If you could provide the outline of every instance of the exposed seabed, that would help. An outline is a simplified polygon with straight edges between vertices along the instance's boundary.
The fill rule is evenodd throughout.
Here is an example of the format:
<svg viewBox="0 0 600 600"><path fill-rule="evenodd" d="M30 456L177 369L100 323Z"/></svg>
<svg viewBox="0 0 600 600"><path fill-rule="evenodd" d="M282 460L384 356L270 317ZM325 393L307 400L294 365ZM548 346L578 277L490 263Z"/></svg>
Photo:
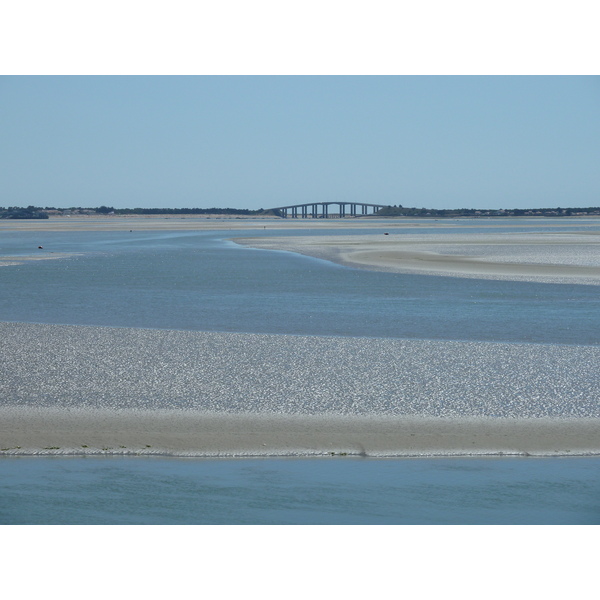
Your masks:
<svg viewBox="0 0 600 600"><path fill-rule="evenodd" d="M0 411L1 456L18 455L112 455L226 457L345 456L384 457L455 456L583 456L600 454L598 419L529 419L388 417L328 415L231 414L207 413L198 411L78 409L2 407Z"/></svg>
<svg viewBox="0 0 600 600"><path fill-rule="evenodd" d="M600 347L539 344L517 344L198 332L0 322L0 455L160 454L174 456L377 456L600 455L600 382L596 374L600 356Z"/></svg>

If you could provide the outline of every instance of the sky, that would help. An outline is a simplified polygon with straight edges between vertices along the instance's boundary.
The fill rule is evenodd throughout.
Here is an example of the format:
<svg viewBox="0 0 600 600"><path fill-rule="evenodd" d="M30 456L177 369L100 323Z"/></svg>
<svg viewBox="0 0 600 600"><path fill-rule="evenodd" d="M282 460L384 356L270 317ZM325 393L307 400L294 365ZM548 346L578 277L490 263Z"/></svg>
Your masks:
<svg viewBox="0 0 600 600"><path fill-rule="evenodd" d="M243 208L255 209L310 202L348 201L433 208L516 208L600 206L600 77L588 76L0 76L0 206L71 206Z"/></svg>

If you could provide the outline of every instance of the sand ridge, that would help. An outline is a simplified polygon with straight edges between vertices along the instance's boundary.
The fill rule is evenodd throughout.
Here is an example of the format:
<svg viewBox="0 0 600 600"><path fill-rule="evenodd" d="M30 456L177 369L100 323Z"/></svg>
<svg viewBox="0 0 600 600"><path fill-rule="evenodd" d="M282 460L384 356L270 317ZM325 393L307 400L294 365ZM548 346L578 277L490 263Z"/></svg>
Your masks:
<svg viewBox="0 0 600 600"><path fill-rule="evenodd" d="M83 409L0 407L0 456L22 455L160 455L214 457L287 456L353 456L376 457L464 456L575 456L600 454L600 437L597 419L437 419L414 417L391 417L325 415L231 414L196 411L155 411Z"/></svg>
<svg viewBox="0 0 600 600"><path fill-rule="evenodd" d="M390 272L522 281L600 285L600 237L594 232L567 234L559 232L468 234L430 234L396 235L378 231L371 235L258 238L234 238L235 243L255 248L289 251L354 267Z"/></svg>
<svg viewBox="0 0 600 600"><path fill-rule="evenodd" d="M344 229L377 229L383 231L418 231L422 229L439 228L448 229L469 227L498 229L496 228L531 228L539 225L539 218L519 219L500 217L485 219L463 218L434 219L424 218L383 218L371 217L315 219L285 218L264 216L210 215L159 215L88 215L52 216L47 219L0 219L0 231L126 231L130 230L153 231L255 229L307 230ZM578 228L597 227L599 220L589 217L570 218L569 224L576 224ZM544 220L544 229L561 228L565 226L565 220Z"/></svg>
<svg viewBox="0 0 600 600"><path fill-rule="evenodd" d="M1 454L94 453L160 453L201 456L263 455L267 456L347 454L373 456L512 454L568 455L600 453L600 382L596 376L600 347L386 339L199 332L0 322L0 450Z"/></svg>

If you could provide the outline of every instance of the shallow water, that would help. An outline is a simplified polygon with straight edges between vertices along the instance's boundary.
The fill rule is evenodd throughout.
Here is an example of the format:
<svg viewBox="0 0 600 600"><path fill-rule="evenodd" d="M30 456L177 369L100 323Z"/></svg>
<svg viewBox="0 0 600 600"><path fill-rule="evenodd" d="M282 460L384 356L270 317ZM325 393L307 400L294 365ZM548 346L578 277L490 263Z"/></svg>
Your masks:
<svg viewBox="0 0 600 600"><path fill-rule="evenodd" d="M318 459L258 459L227 460L144 458L19 458L3 459L0 489L0 523L8 524L600 524L600 458L490 459L364 459L342 458Z"/></svg>
<svg viewBox="0 0 600 600"><path fill-rule="evenodd" d="M43 252L73 252L71 258L37 261L0 268L0 320L13 321L208 331L463 340L596 345L600 343L599 286L498 281L385 273L349 268L289 253L242 248L226 238L281 234L259 230L229 232L44 232ZM0 256L38 247L38 232L0 232ZM341 231L363 233L361 229Z"/></svg>

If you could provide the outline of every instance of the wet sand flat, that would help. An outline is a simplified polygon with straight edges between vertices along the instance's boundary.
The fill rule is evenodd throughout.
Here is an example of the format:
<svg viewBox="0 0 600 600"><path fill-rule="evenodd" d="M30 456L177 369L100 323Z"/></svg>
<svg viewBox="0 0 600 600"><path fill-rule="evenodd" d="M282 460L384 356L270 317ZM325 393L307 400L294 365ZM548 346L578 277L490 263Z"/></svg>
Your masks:
<svg viewBox="0 0 600 600"><path fill-rule="evenodd" d="M251 229L278 229L321 230L341 227L346 229L380 227L382 223L369 219L284 219L276 217L244 217L227 215L191 216L142 215L136 216L86 216L76 215L72 217L51 217L47 219L0 219L0 231L105 231L197 231ZM431 225L426 222L419 224L407 223L396 223L395 227L412 228Z"/></svg>
<svg viewBox="0 0 600 600"><path fill-rule="evenodd" d="M529 228L537 226L539 222L537 218L527 219L498 218L481 220L465 218L459 219L426 219L397 218L384 220L373 217L314 219L221 215L107 215L75 215L69 216L52 216L47 219L0 219L0 231L127 231L131 229L141 231L198 230L261 229L303 230L350 229L372 229L390 232L399 231L417 231L421 229L440 228L448 229L469 227L482 228ZM598 226L597 219L582 217L576 220L577 226L582 228ZM564 222L560 220L552 222L544 222L544 229L564 227Z"/></svg>
<svg viewBox="0 0 600 600"><path fill-rule="evenodd" d="M600 454L599 419L542 419L520 420L483 418L443 419L412 417L355 417L336 415L227 414L192 411L115 411L87 409L29 408L0 407L0 455L93 455L97 454L199 456L360 456L379 457L503 455L516 456L568 456Z"/></svg>
<svg viewBox="0 0 600 600"><path fill-rule="evenodd" d="M264 238L235 238L236 243L256 248L289 251L354 267L393 272L463 277L556 283L600 284L600 236L596 232L572 233L559 232L467 234L462 233L399 235L378 231L371 235Z"/></svg>

